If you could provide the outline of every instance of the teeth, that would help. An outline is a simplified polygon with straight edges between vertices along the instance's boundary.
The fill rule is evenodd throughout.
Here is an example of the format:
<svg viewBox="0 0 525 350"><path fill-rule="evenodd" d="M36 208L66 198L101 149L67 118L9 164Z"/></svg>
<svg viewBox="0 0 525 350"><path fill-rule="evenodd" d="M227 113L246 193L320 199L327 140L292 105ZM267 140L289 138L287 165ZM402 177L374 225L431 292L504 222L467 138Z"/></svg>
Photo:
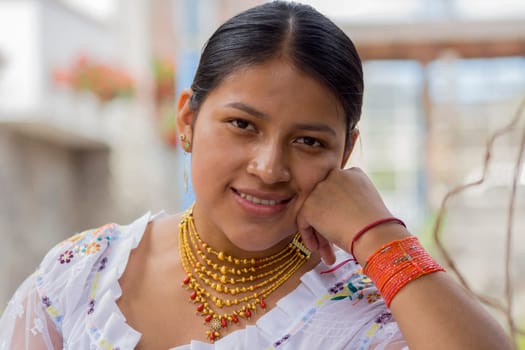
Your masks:
<svg viewBox="0 0 525 350"><path fill-rule="evenodd" d="M259 198L240 192L238 192L241 197L255 204L264 205L269 205L267 206L275 205L281 203L281 201L273 200L268 200Z"/></svg>

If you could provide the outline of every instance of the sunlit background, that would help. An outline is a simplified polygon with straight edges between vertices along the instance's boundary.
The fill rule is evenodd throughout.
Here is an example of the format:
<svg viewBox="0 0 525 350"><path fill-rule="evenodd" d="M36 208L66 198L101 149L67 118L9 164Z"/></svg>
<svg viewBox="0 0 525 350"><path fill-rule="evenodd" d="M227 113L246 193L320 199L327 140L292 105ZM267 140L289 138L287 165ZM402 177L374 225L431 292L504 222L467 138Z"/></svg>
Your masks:
<svg viewBox="0 0 525 350"><path fill-rule="evenodd" d="M177 144L174 104L177 92L191 83L202 45L217 25L232 15L264 0L0 0L0 239L0 305L4 305L21 281L34 269L50 246L75 232L111 221L125 224L147 211L178 212L192 202L192 193L184 191L184 167L190 163ZM486 142L498 130L509 123L525 94L525 0L369 0L365 1L305 0L334 20L353 39L364 62L365 82L365 103L360 129L362 137L348 165L363 167L374 180L392 211L407 221L413 233L419 235L432 251L431 230L444 195L456 185L481 178ZM451 201L442 235L447 247L475 290L503 301L504 249L511 185L525 123L523 117L514 129L496 141L486 182ZM518 188L513 225L514 318L524 328L525 320L525 172L518 173Z"/></svg>

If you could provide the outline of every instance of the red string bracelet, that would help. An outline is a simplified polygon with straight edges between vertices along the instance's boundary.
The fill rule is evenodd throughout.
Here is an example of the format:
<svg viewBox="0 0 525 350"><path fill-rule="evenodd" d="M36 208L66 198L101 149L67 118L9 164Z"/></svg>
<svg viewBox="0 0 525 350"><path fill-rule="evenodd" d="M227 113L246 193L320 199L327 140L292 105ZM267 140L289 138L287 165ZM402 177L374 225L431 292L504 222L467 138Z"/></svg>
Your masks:
<svg viewBox="0 0 525 350"><path fill-rule="evenodd" d="M355 258L354 251L354 246L357 240L360 238L371 229L382 224L387 223L393 222L401 225L405 227L406 229L406 227L405 223L401 220L397 218L393 217L389 217L381 219L380 219L369 224L359 231L353 238L351 244L350 252Z"/></svg>
<svg viewBox="0 0 525 350"><path fill-rule="evenodd" d="M327 270L321 271L320 274L325 274L333 272L337 270L348 263L352 261L356 262L356 259L352 258L350 258L345 260L333 267Z"/></svg>

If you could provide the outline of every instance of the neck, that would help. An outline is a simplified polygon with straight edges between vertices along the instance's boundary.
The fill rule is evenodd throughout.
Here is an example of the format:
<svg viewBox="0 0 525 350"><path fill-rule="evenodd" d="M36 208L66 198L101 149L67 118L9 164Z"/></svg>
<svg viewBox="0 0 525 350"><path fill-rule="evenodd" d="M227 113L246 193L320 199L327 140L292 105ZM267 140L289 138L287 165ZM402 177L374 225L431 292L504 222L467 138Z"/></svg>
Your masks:
<svg viewBox="0 0 525 350"><path fill-rule="evenodd" d="M179 229L179 251L182 265L186 274L183 280L183 284L190 292L189 299L197 304L196 309L198 315L204 317L204 324L209 328L205 333L209 340L213 342L220 336L222 328L238 323L241 318L249 320L255 311L267 308L269 299L275 292L290 281L297 286L297 278L304 273L304 269L310 259L310 252L303 245L297 233L289 245L288 238L283 240L270 249L256 252L246 252L234 247L232 243L224 240L213 240L215 247L211 246L212 242L205 242L198 232L195 218L200 214L194 209L192 213L185 213L181 221ZM205 236L210 240L210 236ZM272 254L274 250L278 251Z"/></svg>
<svg viewBox="0 0 525 350"><path fill-rule="evenodd" d="M215 249L239 258L261 258L270 256L282 250L293 240L294 232L293 232L282 240L271 247L267 249L254 251L243 250L237 246L228 239L227 235L211 223L202 209L196 202L193 208L193 215L196 229L202 240Z"/></svg>

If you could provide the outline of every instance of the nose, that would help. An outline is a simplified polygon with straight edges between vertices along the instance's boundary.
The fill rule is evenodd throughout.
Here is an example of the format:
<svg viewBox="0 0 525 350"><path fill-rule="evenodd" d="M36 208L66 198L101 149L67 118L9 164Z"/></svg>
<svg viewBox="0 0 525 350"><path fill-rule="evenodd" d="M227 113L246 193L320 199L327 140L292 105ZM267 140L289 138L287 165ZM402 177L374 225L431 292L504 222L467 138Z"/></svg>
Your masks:
<svg viewBox="0 0 525 350"><path fill-rule="evenodd" d="M291 177L288 164L287 163L286 155L277 142L269 142L264 144L260 144L254 149L254 153L248 165L247 170L249 174L257 176L266 184L271 184L289 181Z"/></svg>

